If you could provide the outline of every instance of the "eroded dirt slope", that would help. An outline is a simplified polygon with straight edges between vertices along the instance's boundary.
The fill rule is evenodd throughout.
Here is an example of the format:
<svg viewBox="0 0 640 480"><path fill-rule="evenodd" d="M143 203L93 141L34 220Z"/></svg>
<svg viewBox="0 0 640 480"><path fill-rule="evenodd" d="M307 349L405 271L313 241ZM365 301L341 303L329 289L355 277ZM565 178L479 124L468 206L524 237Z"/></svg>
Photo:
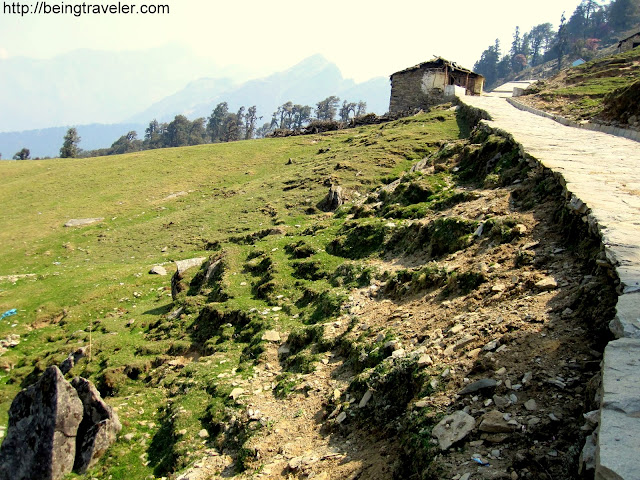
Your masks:
<svg viewBox="0 0 640 480"><path fill-rule="evenodd" d="M327 250L350 259L357 258L375 272L369 285L352 291L337 318L292 331L269 331L264 337L268 344L250 378L231 377L236 413L225 421L218 442L196 466L177 477L182 480L213 478L305 478L328 479L448 478L561 479L580 478L578 458L586 436L593 428L583 415L595 409L600 357L608 335L605 324L612 318L616 281L600 251L599 240L589 235L582 220L566 209L558 179L532 162L521 157L517 145L479 130L470 140L450 143L417 165L416 170L341 212L349 218ZM434 187L433 179L441 173L449 192L421 211L420 191ZM382 225L383 236L375 236L372 225ZM462 425L453 418L466 418Z"/></svg>

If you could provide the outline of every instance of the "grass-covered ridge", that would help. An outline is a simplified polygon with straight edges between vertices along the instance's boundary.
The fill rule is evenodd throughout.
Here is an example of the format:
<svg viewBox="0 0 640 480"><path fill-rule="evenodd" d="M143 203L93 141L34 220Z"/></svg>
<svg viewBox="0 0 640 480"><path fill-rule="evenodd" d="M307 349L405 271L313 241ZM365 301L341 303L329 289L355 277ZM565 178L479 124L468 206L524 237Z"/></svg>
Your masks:
<svg viewBox="0 0 640 480"><path fill-rule="evenodd" d="M252 432L223 429L222 425L233 412L232 375L251 376L253 362L262 350L264 332L269 329L288 331L310 327L337 314L349 288L367 284L373 273L356 260L377 251L376 244L352 257L327 247L350 229L343 215L330 215L317 208L332 183L342 186L350 200L356 200L384 182L391 182L418 160L461 135L454 113L446 109L394 122L319 135L157 150L107 158L0 163L2 214L0 218L0 313L15 307L20 313L0 323L0 339L10 334L21 334L21 344L0 356L0 424L6 425L8 408L14 395L49 365L58 364L79 347L91 345L91 357L79 362L70 374L89 377L119 410L125 433L134 433L133 443L120 440L87 478L135 479L166 475L196 460L207 442L197 434L205 428L211 441L241 441ZM449 185L443 175L432 182L416 177L400 197L392 200L402 209L418 198L426 209L448 198ZM182 281L185 288L173 301L168 278L147 274L152 266L165 263L170 273L174 267L170 262L193 257L210 258L200 271L193 269ZM372 242L385 242L392 234L398 219L362 219L360 226L371 225ZM305 371L315 359L302 349L290 358L290 371ZM80 228L63 228L67 219L103 216L103 222ZM207 268L219 260L210 276Z"/></svg>
<svg viewBox="0 0 640 480"><path fill-rule="evenodd" d="M640 49L636 48L613 56L595 59L581 65L561 71L553 78L539 82L531 86L522 100L527 103L543 110L555 113L574 120L595 120L619 124L636 123L633 121L629 122L629 117L638 114L636 97L627 93L625 98L619 99L620 95L625 93L630 86L635 85L635 91L640 80ZM616 103L623 103L625 108L614 108Z"/></svg>

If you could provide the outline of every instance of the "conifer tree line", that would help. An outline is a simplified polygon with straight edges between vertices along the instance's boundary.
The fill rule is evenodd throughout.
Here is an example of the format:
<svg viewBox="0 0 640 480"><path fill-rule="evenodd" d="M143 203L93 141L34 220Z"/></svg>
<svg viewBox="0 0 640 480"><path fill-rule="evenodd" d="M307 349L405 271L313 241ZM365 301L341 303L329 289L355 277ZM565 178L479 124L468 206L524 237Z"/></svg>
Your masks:
<svg viewBox="0 0 640 480"><path fill-rule="evenodd" d="M337 119L346 123L352 118L366 115L366 102L349 102L345 99L340 105L340 97L330 96L316 104L315 110L312 106L295 104L290 101L278 107L272 115L271 121L258 126L258 122L264 117L258 115L256 105L248 108L241 106L235 113L230 110L227 102L222 102L215 106L210 116L206 118L202 117L190 121L185 115L178 115L170 122L159 122L155 119L150 122L144 132L144 137L140 140L136 131L131 131L119 138L109 148L87 151L83 151L78 148L79 138L76 129L69 129L60 152L61 158L65 158L112 155L152 149L246 140L263 137L280 129L297 130L314 121L333 121Z"/></svg>
<svg viewBox="0 0 640 480"><path fill-rule="evenodd" d="M485 88L488 90L498 85L500 81L520 72L527 68L536 66L549 61L557 60L557 69L563 68L567 57L580 57L588 61L593 58L600 45L610 44L620 39L619 36L636 27L640 31L640 0L612 0L608 3L594 0L582 0L569 19L563 12L556 30L551 23L545 23L534 26L529 32L523 32L516 26L510 48L503 54L499 40L482 52L481 57L474 65L474 71L485 76Z"/></svg>

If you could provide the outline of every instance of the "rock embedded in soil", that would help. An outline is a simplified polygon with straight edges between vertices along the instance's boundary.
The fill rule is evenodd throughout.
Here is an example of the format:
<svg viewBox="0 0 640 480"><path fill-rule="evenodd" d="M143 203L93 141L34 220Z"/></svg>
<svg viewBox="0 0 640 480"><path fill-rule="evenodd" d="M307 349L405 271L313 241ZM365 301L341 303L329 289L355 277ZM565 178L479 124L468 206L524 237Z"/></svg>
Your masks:
<svg viewBox="0 0 640 480"><path fill-rule="evenodd" d="M476 422L472 416L461 410L443 418L433 429L432 434L438 441L439 446L442 451L446 450L451 446L464 438L474 429Z"/></svg>
<svg viewBox="0 0 640 480"><path fill-rule="evenodd" d="M492 410L484 415L480 424L479 429L480 431L490 433L510 433L512 430L512 428L505 419L503 413L497 410Z"/></svg>
<svg viewBox="0 0 640 480"><path fill-rule="evenodd" d="M266 331L265 331L262 337L262 340L265 340L271 342L280 342L281 338L280 334L278 331L272 330L268 330Z"/></svg>
<svg viewBox="0 0 640 480"><path fill-rule="evenodd" d="M150 269L149 274L155 275L166 276L167 274L167 272L165 268L161 266L154 266L154 267Z"/></svg>
<svg viewBox="0 0 640 480"><path fill-rule="evenodd" d="M97 217L95 218L73 219L68 220L64 225L64 227L77 227L86 226L103 221L105 219L101 217Z"/></svg>
<svg viewBox="0 0 640 480"><path fill-rule="evenodd" d="M541 291L549 291L554 290L558 287L558 283L557 282L554 278L550 277L546 277L541 280L535 283L535 288Z"/></svg>
<svg viewBox="0 0 640 480"><path fill-rule="evenodd" d="M459 395L464 395L476 392L483 390L495 388L497 384L496 380L493 379L485 378L472 383L471 383L458 392Z"/></svg>
<svg viewBox="0 0 640 480"><path fill-rule="evenodd" d="M416 364L420 367L429 366L429 365L433 365L433 361L429 354L421 355Z"/></svg>
<svg viewBox="0 0 640 480"><path fill-rule="evenodd" d="M373 391L371 390L367 390L367 391L363 396L359 403L359 408L363 408L366 407L366 406L373 396Z"/></svg>
<svg viewBox="0 0 640 480"><path fill-rule="evenodd" d="M230 392L229 397L233 399L233 400L237 400L240 396L241 395L245 393L244 389L240 388L235 388Z"/></svg>

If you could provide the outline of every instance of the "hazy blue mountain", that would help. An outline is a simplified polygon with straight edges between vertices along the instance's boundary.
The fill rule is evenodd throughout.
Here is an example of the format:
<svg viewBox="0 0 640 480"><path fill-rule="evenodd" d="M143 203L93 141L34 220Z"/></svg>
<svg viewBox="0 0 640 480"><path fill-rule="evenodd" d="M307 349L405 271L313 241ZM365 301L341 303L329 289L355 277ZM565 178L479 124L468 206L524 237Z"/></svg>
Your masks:
<svg viewBox="0 0 640 480"><path fill-rule="evenodd" d="M57 157L63 142L63 138L69 127L54 127L50 128L17 132L8 132L0 133L0 151L3 159L11 159L15 153L26 147L31 151L31 158L42 157ZM79 147L85 150L92 150L111 146L113 142L130 131L134 130L138 132L140 139L144 134L145 125L129 123L105 125L101 124L82 125L76 127L81 138Z"/></svg>
<svg viewBox="0 0 640 480"><path fill-rule="evenodd" d="M241 107L257 106L259 116L263 117L259 124L269 121L277 107L288 101L314 107L316 103L330 95L336 95L343 100L367 102L368 111L381 114L387 111L390 92L389 80L385 77L379 77L357 84L352 80L343 78L339 68L320 55L310 57L290 68L263 78L240 83L228 76L206 77L193 81L193 76L181 83L172 94L158 101L150 100L140 107L143 100L157 94L156 78L167 76L162 84L177 83L183 74L175 75L172 69L180 70L178 63L164 62L159 58L171 53L170 57L179 57L179 49L174 52L166 49L146 52L158 63L150 81L144 67L130 64L141 59L134 53L125 53L125 59L117 59L117 55L92 52L75 52L76 60L86 54L93 59L80 68L74 60L63 74L49 82L36 79L35 70L40 69L40 75L51 76L56 68L60 68L61 56L55 62L31 61L30 72L20 84L14 75L0 76L0 85L9 85L16 92L13 97L0 88L0 107L2 111L17 112L0 118L0 125L7 129L7 125L17 125L15 130L25 130L21 125L34 124L43 125L60 124L59 118L69 125L75 125L82 139L80 147L86 150L109 147L114 141L131 130L137 130L139 138L143 137L145 128L151 120L170 121L178 114L184 114L189 118L208 117L219 102L227 101L232 112ZM23 147L29 148L33 156L57 156L68 126L62 127L0 133L0 151L4 159L10 158ZM116 72L96 79L99 61L101 70ZM141 91L138 85L142 78L147 87ZM138 114L131 116L132 112L146 107ZM126 117L128 123L114 123ZM94 86L86 86L86 82L96 82ZM29 96L24 91L38 92ZM10 68L21 68L16 63Z"/></svg>
<svg viewBox="0 0 640 480"><path fill-rule="evenodd" d="M229 69L222 69L210 61L196 56L188 49L176 45L142 51L113 52L78 50L49 59L34 59L21 57L0 59L0 131L15 131L73 124L106 123L122 122L126 118L173 93L195 78L206 76L230 76Z"/></svg>
<svg viewBox="0 0 640 480"><path fill-rule="evenodd" d="M349 79L344 79L338 67L320 55L314 55L286 70L260 79L251 80L234 87L217 79L203 79L193 82L177 93L168 97L129 119L136 122L147 122L155 118L161 121L169 121L177 114L183 114L191 118L208 117L216 105L224 100L228 103L231 111L235 111L241 106L256 105L263 122L268 121L278 106L288 101L300 104L314 106L319 101L330 95L337 95L343 100L356 101L363 100L367 102L368 110L378 113L387 112L390 92L389 80L383 76L358 84Z"/></svg>

